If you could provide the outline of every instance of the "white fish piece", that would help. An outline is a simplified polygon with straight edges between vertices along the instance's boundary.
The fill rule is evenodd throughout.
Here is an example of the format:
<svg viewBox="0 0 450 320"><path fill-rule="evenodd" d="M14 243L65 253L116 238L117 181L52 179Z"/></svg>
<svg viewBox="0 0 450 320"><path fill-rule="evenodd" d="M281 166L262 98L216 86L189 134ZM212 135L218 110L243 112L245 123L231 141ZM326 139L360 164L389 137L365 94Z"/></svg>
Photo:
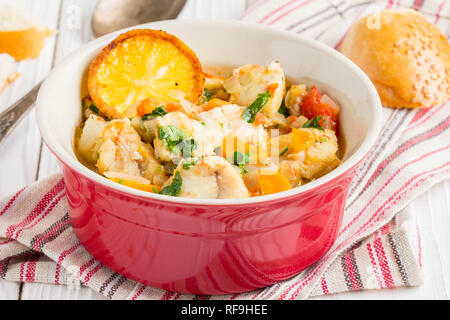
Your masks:
<svg viewBox="0 0 450 320"><path fill-rule="evenodd" d="M98 161L98 153L102 143L102 134L104 129L106 125L106 121L102 118L93 114L92 113L86 121L84 126L79 140L77 149L80 155L81 155L86 159L94 164Z"/></svg>
<svg viewBox="0 0 450 320"><path fill-rule="evenodd" d="M240 174L231 164L221 157L215 156L203 157L197 164L190 166L188 170L183 168L183 162L178 166L177 171L179 171L182 179L180 197L197 198L222 199L233 198L244 198L249 197L249 193ZM164 185L168 185L174 180L172 176Z"/></svg>
<svg viewBox="0 0 450 320"><path fill-rule="evenodd" d="M113 172L122 173L145 178L156 185L160 185L165 182L167 178L164 172L163 167L155 158L154 151L151 145L142 142L140 137L136 131L131 126L129 119L117 119L109 122L105 127L102 134L102 142L99 151L98 161L96 165L100 173L109 172Z"/></svg>
<svg viewBox="0 0 450 320"><path fill-rule="evenodd" d="M300 107L302 100L303 96L307 93L307 89L305 85L300 84L298 85L292 85L289 89L286 94L285 100L285 104L289 111L291 115L293 115L297 117L300 116Z"/></svg>
<svg viewBox="0 0 450 320"><path fill-rule="evenodd" d="M240 141L256 145L267 142L267 133L263 126L249 123L241 118L242 112L246 109L234 104L233 104L215 108L211 110L200 113L198 117L199 121L204 124L204 126L217 134L220 138L220 144L225 137L230 136L238 137Z"/></svg>
<svg viewBox="0 0 450 320"><path fill-rule="evenodd" d="M226 90L230 95L230 102L243 106L248 106L256 100L259 94L269 91L272 95L262 109L263 114L269 118L273 117L277 112L282 102L285 90L285 76L281 64L278 62L272 62L266 67L259 65L255 65L247 64L233 70L232 76L223 83Z"/></svg>
<svg viewBox="0 0 450 320"><path fill-rule="evenodd" d="M211 155L214 155L214 149L221 144L220 136L210 130L197 121L189 118L183 112L172 112L162 117L158 117L156 120L156 130L154 142L155 152L157 159L164 161L171 161L180 157L180 155L174 152L169 147L167 143L164 139L160 139L158 132L161 128L172 126L183 131L187 139L193 138L198 146L193 151L192 157L199 157Z"/></svg>
<svg viewBox="0 0 450 320"><path fill-rule="evenodd" d="M335 168L339 165L340 161L337 155L338 147L337 138L334 131L329 129L321 130L313 128L302 128L299 130L307 130L314 134L316 140L312 146L305 150L294 153L287 152L282 158L280 165L280 172L285 175L294 187L301 183L301 179L305 179L310 180L322 176ZM289 140L287 144L282 144L292 149Z"/></svg>

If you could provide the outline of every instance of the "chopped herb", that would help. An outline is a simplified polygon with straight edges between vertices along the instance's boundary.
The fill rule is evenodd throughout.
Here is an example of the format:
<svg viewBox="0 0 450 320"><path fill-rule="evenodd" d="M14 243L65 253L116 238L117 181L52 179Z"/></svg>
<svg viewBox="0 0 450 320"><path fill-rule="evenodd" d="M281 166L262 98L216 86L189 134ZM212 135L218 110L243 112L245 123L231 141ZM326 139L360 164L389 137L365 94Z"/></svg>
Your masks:
<svg viewBox="0 0 450 320"><path fill-rule="evenodd" d="M247 173L248 172L244 167L244 165L248 164L250 161L250 153L248 153L244 154L238 151L235 151L233 154L231 161L234 165L236 165L241 169L243 173Z"/></svg>
<svg viewBox="0 0 450 320"><path fill-rule="evenodd" d="M158 193L157 188L156 190L155 186L151 187L153 188L153 192L156 193Z"/></svg>
<svg viewBox="0 0 450 320"><path fill-rule="evenodd" d="M224 126L224 125L221 121L219 124L221 128L222 130Z"/></svg>
<svg viewBox="0 0 450 320"><path fill-rule="evenodd" d="M323 116L317 116L307 121L303 126L303 128L316 128L323 131L324 130L322 126L318 123L322 120Z"/></svg>
<svg viewBox="0 0 450 320"><path fill-rule="evenodd" d="M164 195L177 196L180 194L182 183L182 179L181 175L179 171L178 170L175 174L175 176L171 184L163 188L159 193Z"/></svg>
<svg viewBox="0 0 450 320"><path fill-rule="evenodd" d="M92 103L89 107L89 109L95 113L96 114L100 113L99 112L99 109L93 104Z"/></svg>
<svg viewBox="0 0 450 320"><path fill-rule="evenodd" d="M327 138L323 138L322 137L321 142L326 142L329 140Z"/></svg>
<svg viewBox="0 0 450 320"><path fill-rule="evenodd" d="M285 104L285 100L283 99L279 109L278 108L278 113L282 114L285 118L289 117L290 115L289 110L286 106Z"/></svg>
<svg viewBox="0 0 450 320"><path fill-rule="evenodd" d="M188 157L192 156L192 152L197 148L197 142L193 139L188 139L188 134L184 131L179 129L171 125L167 125L169 126L158 127L158 139L163 140L168 147L170 151L172 151L177 154L180 154L184 157Z"/></svg>
<svg viewBox="0 0 450 320"><path fill-rule="evenodd" d="M183 169L188 170L189 170L191 166L196 165L198 162L198 160L194 160L196 159L193 160L189 162L184 163L183 165Z"/></svg>
<svg viewBox="0 0 450 320"><path fill-rule="evenodd" d="M166 126L158 127L158 139L163 140L171 151L178 144L186 138L188 137L188 134L184 131L179 129L172 125L170 125Z"/></svg>
<svg viewBox="0 0 450 320"><path fill-rule="evenodd" d="M198 144L197 143L194 139L184 139L175 147L174 147L173 151L178 152L176 153L181 152L181 155L184 157L192 157L192 154L195 149L197 149Z"/></svg>
<svg viewBox="0 0 450 320"><path fill-rule="evenodd" d="M152 111L151 115L156 116L163 116L169 113L168 112L164 107L165 106L161 106L156 108Z"/></svg>
<svg viewBox="0 0 450 320"><path fill-rule="evenodd" d="M160 106L160 107L155 108L151 113L145 114L142 116L142 120L147 120L150 118L154 117L163 116L169 113L165 110L164 106Z"/></svg>
<svg viewBox="0 0 450 320"><path fill-rule="evenodd" d="M250 153L248 153L244 154L238 151L235 151L233 154L232 159L232 163L236 165L244 165L249 163L250 161Z"/></svg>
<svg viewBox="0 0 450 320"><path fill-rule="evenodd" d="M118 182L120 184L124 184L124 183L123 179L119 179Z"/></svg>
<svg viewBox="0 0 450 320"><path fill-rule="evenodd" d="M249 106L246 109L242 115L241 118L249 123L253 123L255 120L256 114L261 111L261 110L271 96L270 92L266 91L265 93L258 94L258 96L254 102Z"/></svg>
<svg viewBox="0 0 450 320"><path fill-rule="evenodd" d="M206 125L205 122L202 121L201 123L204 127Z"/></svg>
<svg viewBox="0 0 450 320"><path fill-rule="evenodd" d="M203 103L208 102L210 100L211 100L213 94L212 91L206 88L204 88L202 98Z"/></svg>
<svg viewBox="0 0 450 320"><path fill-rule="evenodd" d="M279 156L283 156L288 150L288 147L285 147L281 152L279 155Z"/></svg>

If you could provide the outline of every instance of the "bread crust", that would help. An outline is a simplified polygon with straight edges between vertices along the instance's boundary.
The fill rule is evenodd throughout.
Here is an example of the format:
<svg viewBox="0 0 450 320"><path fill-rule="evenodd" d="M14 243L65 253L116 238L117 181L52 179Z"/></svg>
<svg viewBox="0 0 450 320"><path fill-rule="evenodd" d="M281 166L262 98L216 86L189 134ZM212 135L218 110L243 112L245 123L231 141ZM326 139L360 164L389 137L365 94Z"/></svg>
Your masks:
<svg viewBox="0 0 450 320"><path fill-rule="evenodd" d="M374 84L380 96L383 105L395 108L420 108L445 103L450 97L450 46L446 37L433 25L427 21L425 17L412 10L385 10L379 13L369 15L359 20L352 26L342 44L341 52L355 62L367 74Z"/></svg>
<svg viewBox="0 0 450 320"><path fill-rule="evenodd" d="M39 57L40 52L45 45L45 38L53 34L52 30L46 27L39 27L33 26L28 28L19 30L6 30L0 31L0 53L6 53L14 57L17 61L27 59Z"/></svg>

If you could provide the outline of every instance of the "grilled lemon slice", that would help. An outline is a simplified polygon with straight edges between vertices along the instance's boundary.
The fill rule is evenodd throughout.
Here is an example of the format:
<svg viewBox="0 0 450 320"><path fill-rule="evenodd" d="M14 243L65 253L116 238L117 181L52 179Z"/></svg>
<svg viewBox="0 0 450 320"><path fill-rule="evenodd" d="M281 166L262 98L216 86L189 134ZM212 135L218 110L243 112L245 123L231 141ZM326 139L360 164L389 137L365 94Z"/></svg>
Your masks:
<svg viewBox="0 0 450 320"><path fill-rule="evenodd" d="M138 29L130 31L119 36L103 49L101 53L94 59L89 68L88 89L94 103L108 118L117 118L132 117L136 115L136 106L144 99L151 98L161 101L173 102L183 98L194 103L198 100L203 91L204 77L199 60L194 52L178 38L163 31L147 29Z"/></svg>

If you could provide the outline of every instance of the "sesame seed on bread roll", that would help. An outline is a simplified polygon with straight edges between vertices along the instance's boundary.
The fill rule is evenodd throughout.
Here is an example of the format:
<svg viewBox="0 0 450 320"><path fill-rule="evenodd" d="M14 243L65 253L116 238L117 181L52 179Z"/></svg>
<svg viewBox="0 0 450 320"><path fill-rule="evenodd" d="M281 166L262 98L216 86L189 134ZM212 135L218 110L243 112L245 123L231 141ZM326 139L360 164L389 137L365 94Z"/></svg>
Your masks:
<svg viewBox="0 0 450 320"><path fill-rule="evenodd" d="M341 52L352 60L367 74L374 84L380 96L383 105L395 108L415 108L428 107L446 102L450 97L450 46L446 37L433 25L427 21L425 17L412 10L397 11L393 10L384 10L384 11L367 16L359 20L352 26L342 44Z"/></svg>

